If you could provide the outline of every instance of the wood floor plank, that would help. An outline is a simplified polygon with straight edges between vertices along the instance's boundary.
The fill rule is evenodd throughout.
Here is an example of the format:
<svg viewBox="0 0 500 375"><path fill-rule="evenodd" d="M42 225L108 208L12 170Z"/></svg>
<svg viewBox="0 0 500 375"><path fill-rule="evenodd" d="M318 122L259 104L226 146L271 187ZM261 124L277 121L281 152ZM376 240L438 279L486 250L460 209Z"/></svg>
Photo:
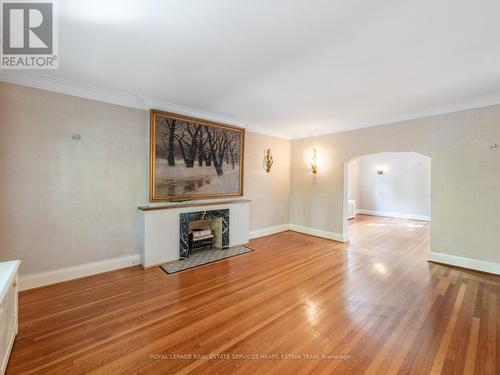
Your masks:
<svg viewBox="0 0 500 375"><path fill-rule="evenodd" d="M6 374L265 374L421 374L436 373L497 374L500 368L500 277L426 262L430 244L428 222L360 215L349 223L351 242L346 244L289 231L251 241L253 252L173 275L167 275L158 268L143 270L137 266L22 293L19 300L20 328Z"/></svg>
<svg viewBox="0 0 500 375"><path fill-rule="evenodd" d="M467 351L465 359L465 365L463 373L465 375L469 375L474 374L475 363L477 351L478 336L479 332L479 327L480 319L476 317L473 317L470 331L469 340Z"/></svg>

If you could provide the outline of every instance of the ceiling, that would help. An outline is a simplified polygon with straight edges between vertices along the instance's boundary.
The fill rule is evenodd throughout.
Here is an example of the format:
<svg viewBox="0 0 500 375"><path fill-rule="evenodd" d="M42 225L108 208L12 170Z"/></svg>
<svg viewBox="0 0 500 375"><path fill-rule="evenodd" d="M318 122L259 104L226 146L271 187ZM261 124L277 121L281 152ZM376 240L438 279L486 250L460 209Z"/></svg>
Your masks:
<svg viewBox="0 0 500 375"><path fill-rule="evenodd" d="M500 102L500 2L496 0L383 0L209 0L134 0L105 1L101 0L59 0L59 69L51 71L3 72L0 77L29 81L51 81L53 86L78 87L100 92L139 98L151 106L199 115L286 137L299 137L368 126Z"/></svg>

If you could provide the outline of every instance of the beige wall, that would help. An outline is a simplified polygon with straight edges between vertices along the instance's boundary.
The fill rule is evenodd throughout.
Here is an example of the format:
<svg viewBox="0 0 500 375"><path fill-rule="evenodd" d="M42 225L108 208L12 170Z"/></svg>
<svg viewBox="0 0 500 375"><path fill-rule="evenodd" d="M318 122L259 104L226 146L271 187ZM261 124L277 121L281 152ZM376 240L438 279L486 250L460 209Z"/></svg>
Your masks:
<svg viewBox="0 0 500 375"><path fill-rule="evenodd" d="M148 137L149 117L146 111L138 110L0 82L0 170L2 174L0 185L0 260L19 259L23 261L21 274L29 274L139 253L139 218L137 206L148 203ZM251 230L287 223L290 185L290 141L247 132L245 164L245 197L253 200L251 207ZM266 174L262 167L263 149L271 147L275 155L276 163L271 174ZM81 134L81 141L72 140L73 133Z"/></svg>
<svg viewBox="0 0 500 375"><path fill-rule="evenodd" d="M290 141L282 139L249 132L246 132L245 160L245 186L244 196L252 200L250 208L251 212L250 223L251 231L289 223L290 170ZM270 173L266 172L263 165L264 151L269 148L272 150L274 162Z"/></svg>
<svg viewBox="0 0 500 375"><path fill-rule="evenodd" d="M125 255L137 254L139 247L139 223L136 207L146 201L147 162L147 116L146 112L8 84L0 83L0 168L2 175L0 186L0 205L2 213L0 220L0 260L22 259L22 274L50 270ZM81 134L81 141L72 140L73 133Z"/></svg>
<svg viewBox="0 0 500 375"><path fill-rule="evenodd" d="M500 106L490 107L346 132L292 141L292 157L290 223L341 234L347 231L344 215L344 191L348 190L344 178L345 162L356 156L387 151L404 151L419 152L432 158L432 209L432 251L493 262L500 262L500 221L497 216L500 209L500 151L490 151L490 143L500 143ZM317 175L312 175L308 168L307 160L313 147L317 148L320 155L320 167Z"/></svg>
<svg viewBox="0 0 500 375"><path fill-rule="evenodd" d="M431 158L418 153L408 152L384 152L375 154L365 155L355 159L359 171L358 175L359 199L357 207L359 209L390 214L391 213L425 218L430 217L431 203ZM385 172L381 175L376 173L381 168Z"/></svg>

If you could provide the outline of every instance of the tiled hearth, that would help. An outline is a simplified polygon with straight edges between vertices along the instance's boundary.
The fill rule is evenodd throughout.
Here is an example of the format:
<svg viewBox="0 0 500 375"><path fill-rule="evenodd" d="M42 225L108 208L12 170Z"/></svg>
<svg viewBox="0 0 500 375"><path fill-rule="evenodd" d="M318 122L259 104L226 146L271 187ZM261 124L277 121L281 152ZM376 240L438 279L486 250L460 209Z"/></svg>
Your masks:
<svg viewBox="0 0 500 375"><path fill-rule="evenodd" d="M208 264L213 262L243 254L254 251L254 250L245 246L235 246L224 250L214 249L203 249L192 252L194 253L187 259L181 260L162 265L161 268L169 274L178 272Z"/></svg>

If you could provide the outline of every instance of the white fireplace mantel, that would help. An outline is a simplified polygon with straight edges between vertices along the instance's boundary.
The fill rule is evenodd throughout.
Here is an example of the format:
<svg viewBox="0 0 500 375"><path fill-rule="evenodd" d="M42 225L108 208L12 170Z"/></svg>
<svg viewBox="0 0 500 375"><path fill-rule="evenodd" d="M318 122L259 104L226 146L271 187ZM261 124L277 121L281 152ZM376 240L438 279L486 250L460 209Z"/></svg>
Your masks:
<svg viewBox="0 0 500 375"><path fill-rule="evenodd" d="M247 244L249 240L249 206L250 200L242 199L233 200L174 204L154 205L143 207L139 207L141 219L141 257L143 268L151 267L179 259L180 238L180 228L179 219L181 213L226 209L230 209L229 218L230 246L234 246Z"/></svg>

